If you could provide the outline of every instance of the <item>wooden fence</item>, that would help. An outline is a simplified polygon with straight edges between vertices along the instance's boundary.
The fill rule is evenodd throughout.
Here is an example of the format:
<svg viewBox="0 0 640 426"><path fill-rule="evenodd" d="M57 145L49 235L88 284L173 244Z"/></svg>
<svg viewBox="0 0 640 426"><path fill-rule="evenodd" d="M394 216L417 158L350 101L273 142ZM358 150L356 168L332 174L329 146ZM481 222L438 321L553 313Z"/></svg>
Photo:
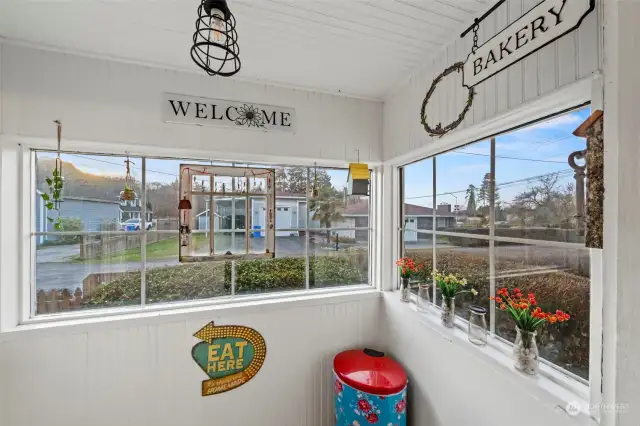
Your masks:
<svg viewBox="0 0 640 426"><path fill-rule="evenodd" d="M40 289L37 293L37 314L51 314L63 312L68 312L81 309L83 300L83 291L78 287L73 294L69 289L55 290L55 289L48 292Z"/></svg>

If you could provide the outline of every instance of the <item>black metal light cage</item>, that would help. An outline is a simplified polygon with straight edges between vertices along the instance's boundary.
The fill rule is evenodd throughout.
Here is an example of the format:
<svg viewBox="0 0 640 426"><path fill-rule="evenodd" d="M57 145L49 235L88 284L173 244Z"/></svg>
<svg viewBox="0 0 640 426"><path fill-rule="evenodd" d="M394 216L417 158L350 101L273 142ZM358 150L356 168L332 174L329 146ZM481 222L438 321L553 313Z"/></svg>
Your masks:
<svg viewBox="0 0 640 426"><path fill-rule="evenodd" d="M193 45L191 49L191 57L196 64L210 75L230 76L234 75L240 70L241 64L239 57L239 47L237 41L236 23L235 18L229 9L225 0L203 0L198 9L198 18L196 22L196 30L193 36ZM225 20L211 14L213 8L223 12ZM223 34L225 42L221 43L215 40L216 32ZM214 30L211 25L216 21L223 21L219 29Z"/></svg>

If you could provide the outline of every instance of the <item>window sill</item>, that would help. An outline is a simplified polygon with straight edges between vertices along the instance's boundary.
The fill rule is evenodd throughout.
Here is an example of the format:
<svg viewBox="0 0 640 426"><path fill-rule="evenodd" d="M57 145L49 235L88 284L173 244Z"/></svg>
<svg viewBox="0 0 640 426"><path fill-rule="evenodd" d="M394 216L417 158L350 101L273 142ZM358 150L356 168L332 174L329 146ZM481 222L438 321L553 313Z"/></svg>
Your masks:
<svg viewBox="0 0 640 426"><path fill-rule="evenodd" d="M196 301L170 303L153 305L108 309L68 314L40 316L32 318L13 328L0 333L0 342L25 337L33 337L33 333L46 333L47 337L56 332L81 332L91 329L118 326L125 320L130 325L137 323L159 323L177 321L187 318L192 319L194 315L209 318L213 315L228 314L261 312L326 304L379 298L382 293L369 285L359 285L347 287L253 295L229 297Z"/></svg>
<svg viewBox="0 0 640 426"><path fill-rule="evenodd" d="M456 345L474 356L480 358L487 363L487 368L495 369L497 374L508 376L511 382L524 389L538 399L550 400L554 405L554 409L564 413L577 425L597 425L598 423L591 415L589 402L589 387L581 382L544 363L540 363L540 374L535 377L528 376L515 369L510 355L511 347L499 339L490 336L487 346L481 347L469 342L466 330L457 326L452 329L444 327L440 321L440 310L432 304L426 313L418 312L415 303L401 302L399 292L384 292L383 297L386 306L396 310L402 310L408 321L420 324L446 341ZM568 404L579 407L580 412L574 415L567 412ZM456 325L463 321L458 318Z"/></svg>

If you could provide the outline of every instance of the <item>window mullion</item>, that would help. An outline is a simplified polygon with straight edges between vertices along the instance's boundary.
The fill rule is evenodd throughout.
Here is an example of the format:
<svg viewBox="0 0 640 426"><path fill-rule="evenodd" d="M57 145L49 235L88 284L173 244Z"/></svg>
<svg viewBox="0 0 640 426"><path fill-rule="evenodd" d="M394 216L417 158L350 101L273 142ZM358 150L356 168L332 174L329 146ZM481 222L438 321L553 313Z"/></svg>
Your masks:
<svg viewBox="0 0 640 426"><path fill-rule="evenodd" d="M305 218L305 287L307 291L310 287L310 270L309 247L310 238L309 233L309 215L310 211L309 196L310 174L310 170L311 169L307 168L305 192L306 211Z"/></svg>
<svg viewBox="0 0 640 426"><path fill-rule="evenodd" d="M491 141L490 154L490 183L489 206L490 210L489 221L489 234L490 238L489 245L489 252L490 296L495 297L496 293L496 285L495 278L496 274L495 267L495 212L495 187L496 179L495 144L496 140L492 137ZM490 300L490 312L489 316L490 326L490 333L495 334L496 319L495 300Z"/></svg>
<svg viewBox="0 0 640 426"><path fill-rule="evenodd" d="M147 238L146 215L146 158L142 156L141 163L142 172L141 185L141 204L142 202L141 211L141 216L140 220L141 228L140 242L141 250L140 248L141 266L141 304L143 307L146 303L146 248Z"/></svg>
<svg viewBox="0 0 640 426"><path fill-rule="evenodd" d="M432 160L433 161L432 176L432 230L434 233L432 236L432 269L434 272L437 268L436 249L436 238L435 231L437 230L436 223L436 159L435 155ZM434 304L437 305L438 301L436 300L437 294L437 290L435 282L432 287L433 298L432 299Z"/></svg>

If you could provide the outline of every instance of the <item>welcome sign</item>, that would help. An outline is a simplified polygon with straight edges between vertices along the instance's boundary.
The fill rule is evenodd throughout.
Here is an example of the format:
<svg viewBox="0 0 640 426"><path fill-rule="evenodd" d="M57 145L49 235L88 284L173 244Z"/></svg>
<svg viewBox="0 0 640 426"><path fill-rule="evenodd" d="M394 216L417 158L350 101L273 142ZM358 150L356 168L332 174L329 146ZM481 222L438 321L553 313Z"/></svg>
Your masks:
<svg viewBox="0 0 640 426"><path fill-rule="evenodd" d="M277 131L294 133L296 121L295 110L290 108L266 105L247 102L205 98L166 93L163 95L161 115L164 122L210 126L217 126L268 131Z"/></svg>
<svg viewBox="0 0 640 426"><path fill-rule="evenodd" d="M595 8L595 0L543 0L520 18L494 37L478 48L476 52L471 54L464 65L463 76L463 85L470 88L509 67L571 31L579 27L584 18Z"/></svg>
<svg viewBox="0 0 640 426"><path fill-rule="evenodd" d="M263 365L266 355L266 344L263 337L254 329L242 326L215 326L212 321L193 335L202 341L192 347L192 357L197 364L207 375L209 379L202 382L202 396L208 396L232 390L246 383L254 377Z"/></svg>

